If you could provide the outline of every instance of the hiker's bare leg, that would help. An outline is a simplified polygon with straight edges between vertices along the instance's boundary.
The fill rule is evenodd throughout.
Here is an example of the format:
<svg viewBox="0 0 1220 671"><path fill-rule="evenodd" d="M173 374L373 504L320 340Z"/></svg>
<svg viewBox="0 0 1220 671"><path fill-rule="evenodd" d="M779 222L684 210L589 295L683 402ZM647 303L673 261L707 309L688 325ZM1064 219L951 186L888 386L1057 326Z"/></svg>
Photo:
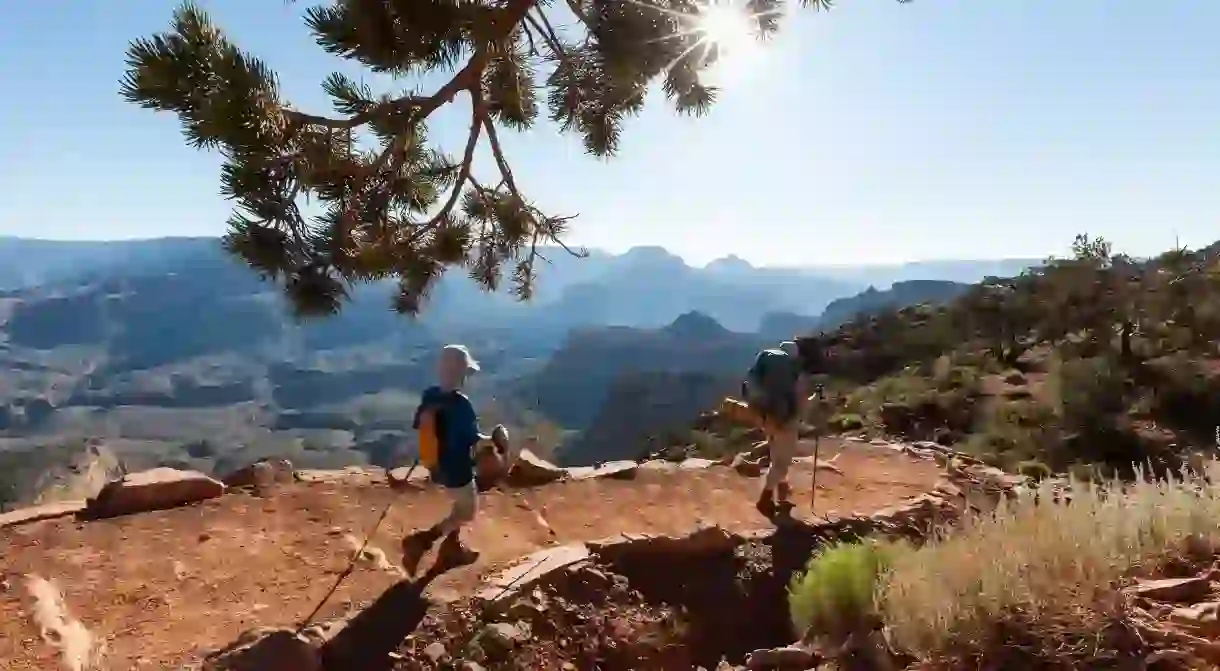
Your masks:
<svg viewBox="0 0 1220 671"><path fill-rule="evenodd" d="M461 541L460 534L462 527L472 522L477 512L477 485L473 481L466 486L446 489L452 501L450 515L437 526L445 539L440 548L440 561L445 561L447 565L455 566L473 563L478 559L478 553L465 546Z"/></svg>
<svg viewBox="0 0 1220 671"><path fill-rule="evenodd" d="M439 523L427 529L415 532L404 537L401 544L402 554L402 565L407 574L412 576L416 573L419 563L430 548L443 534Z"/></svg>
<svg viewBox="0 0 1220 671"><path fill-rule="evenodd" d="M797 426L794 421L773 430L770 440L770 455L771 463L764 481L764 491L774 494L777 503L786 504L790 501L790 486L788 482L788 474L795 454L797 439Z"/></svg>
<svg viewBox="0 0 1220 671"><path fill-rule="evenodd" d="M441 521L427 529L413 533L404 538L402 542L403 557L402 562L404 570L410 575L414 575L422 558L442 536L445 540L440 549L443 560L456 565L471 563L477 558L477 554L462 546L459 536L461 527L473 520L477 509L477 488L473 481L466 486L453 488L444 488L451 500L450 513Z"/></svg>
<svg viewBox="0 0 1220 671"><path fill-rule="evenodd" d="M771 471L769 468L767 476L763 479L763 485L756 503L756 507L763 516L767 517L772 517L775 512L775 488L770 475ZM767 453L770 453L775 443L776 435L774 431L769 424L764 428L766 441L765 445ZM771 461L774 465L774 457L771 455Z"/></svg>

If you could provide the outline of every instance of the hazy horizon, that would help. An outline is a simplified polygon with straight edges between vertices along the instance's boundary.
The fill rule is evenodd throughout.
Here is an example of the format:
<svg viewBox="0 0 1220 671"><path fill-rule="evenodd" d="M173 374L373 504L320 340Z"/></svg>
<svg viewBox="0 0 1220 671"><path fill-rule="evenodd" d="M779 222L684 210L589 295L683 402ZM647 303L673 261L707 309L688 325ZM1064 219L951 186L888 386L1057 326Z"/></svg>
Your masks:
<svg viewBox="0 0 1220 671"><path fill-rule="evenodd" d="M586 247L587 251L621 256L633 250L660 248L679 258L688 266L694 268L705 268L715 263L733 259L744 260L754 268L803 270L812 269L837 270L850 270L864 268L884 268L926 264L1013 262L1031 260L1039 260L1046 257L929 258L890 262L872 262L866 261L855 263L847 262L800 265L762 264L752 262L736 254L732 253L701 263L695 263L673 250L656 245L636 245L621 251L612 251L602 248ZM218 240L220 236L198 235L171 235L152 237L110 238L56 238L0 234L0 240L18 240L43 243L79 243L88 244L152 242L162 240Z"/></svg>
<svg viewBox="0 0 1220 671"><path fill-rule="evenodd" d="M1220 136L1212 131L1220 97L1211 63L1220 62L1220 41L1213 36L1220 5L1175 2L1152 10L1136 0L1032 0L1020 3L983 3L972 0L842 2L829 12L795 11L773 41L727 63L719 103L701 120L677 116L658 95L625 127L621 156L604 162L583 155L581 141L544 120L527 133L505 133L503 140L521 187L548 212L579 215L566 242L619 253L633 246L662 245L696 266L733 253L758 266L819 267L852 259L879 265L934 259L1038 258L1065 253L1075 233L1106 236L1121 252L1149 256L1180 242L1195 248L1215 241L1214 213L1219 211ZM0 233L72 239L220 235L231 206L218 193L218 156L188 148L176 118L124 103L118 93L128 42L166 29L175 4L161 0L49 0L12 5L0 25L0 76L13 94L0 103L0 177L8 187L0 208ZM300 20L307 3L198 0L199 4L234 41L275 68L287 99L309 112L328 110L319 82L335 69L362 78L378 89L433 81L393 82L323 53ZM465 108L459 104L430 118L430 134L452 152L466 134Z"/></svg>

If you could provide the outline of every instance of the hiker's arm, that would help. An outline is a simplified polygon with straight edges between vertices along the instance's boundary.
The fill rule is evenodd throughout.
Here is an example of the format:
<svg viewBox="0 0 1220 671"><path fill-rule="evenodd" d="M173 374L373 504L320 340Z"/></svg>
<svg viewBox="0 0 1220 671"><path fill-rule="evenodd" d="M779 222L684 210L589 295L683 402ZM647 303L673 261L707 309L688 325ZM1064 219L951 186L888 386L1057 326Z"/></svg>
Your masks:
<svg viewBox="0 0 1220 671"><path fill-rule="evenodd" d="M798 415L802 417L808 408L812 399L810 398L813 388L811 376L803 373L798 376L796 386L796 395Z"/></svg>
<svg viewBox="0 0 1220 671"><path fill-rule="evenodd" d="M457 405L458 413L453 430L457 432L457 437L461 445L466 445L473 449L479 441L484 438L479 429L477 415L472 405L468 399L463 397Z"/></svg>

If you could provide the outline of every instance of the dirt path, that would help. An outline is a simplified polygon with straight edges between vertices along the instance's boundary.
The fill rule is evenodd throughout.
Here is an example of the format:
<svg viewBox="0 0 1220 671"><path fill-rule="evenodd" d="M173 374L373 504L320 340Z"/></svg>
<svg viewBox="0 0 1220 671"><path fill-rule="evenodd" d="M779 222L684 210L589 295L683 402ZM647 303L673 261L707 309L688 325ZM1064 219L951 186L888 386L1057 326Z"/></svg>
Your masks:
<svg viewBox="0 0 1220 671"><path fill-rule="evenodd" d="M0 666L8 671L47 671L56 668L56 650L41 639L30 615L33 601L25 587L25 574L37 574L58 584L70 614L107 642L106 668L113 670L177 668L196 659L199 651L223 646L244 631L258 626L291 626L311 611L346 565L352 551L348 537L361 540L385 504L397 495L396 506L372 543L397 565L399 539L409 530L430 525L447 510L443 493L430 489L396 495L384 487L325 483L292 485L265 499L238 492L196 506L89 523L58 519L0 530ZM742 532L766 525L752 507L760 479L743 477L726 467L698 471L656 472L641 469L634 481L596 480L566 482L535 489L491 492L481 496L482 513L471 531L470 542L483 552L479 564L444 576L428 587L431 595L442 598L469 594L489 568L555 543L597 539L624 532L682 533L702 521ZM843 476L823 470L818 473L818 512L871 512L932 489L941 470L930 462L918 462L893 450L855 444L836 459ZM366 567L352 573L321 614L322 620L368 603L401 578L393 567ZM793 482L798 517L809 515L809 465L794 467ZM838 451L830 446L823 459Z"/></svg>

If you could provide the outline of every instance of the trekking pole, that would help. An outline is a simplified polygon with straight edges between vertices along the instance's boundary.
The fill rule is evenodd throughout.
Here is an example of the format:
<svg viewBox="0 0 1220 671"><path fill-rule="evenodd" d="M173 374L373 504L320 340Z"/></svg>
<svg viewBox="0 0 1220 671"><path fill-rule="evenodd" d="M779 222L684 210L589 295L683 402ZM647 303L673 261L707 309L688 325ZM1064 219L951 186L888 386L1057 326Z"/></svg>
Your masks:
<svg viewBox="0 0 1220 671"><path fill-rule="evenodd" d="M297 635L311 624L313 620L347 577L353 572L358 562L395 503L395 499L391 498L387 503L375 523L367 534L361 546L356 550L347 566L340 574L330 589L317 605L311 613L300 622L296 630ZM386 476L392 490L396 482L406 483L420 462L417 456L414 462L403 479L397 482L393 478L390 469L386 469Z"/></svg>
<svg viewBox="0 0 1220 671"><path fill-rule="evenodd" d="M819 470L821 423L821 414L819 411L815 417L815 439L813 472L811 479L811 513L815 512L816 508L816 486L817 474ZM818 385L816 392L816 397L819 402L818 409L821 410L821 404L823 393L823 385Z"/></svg>

